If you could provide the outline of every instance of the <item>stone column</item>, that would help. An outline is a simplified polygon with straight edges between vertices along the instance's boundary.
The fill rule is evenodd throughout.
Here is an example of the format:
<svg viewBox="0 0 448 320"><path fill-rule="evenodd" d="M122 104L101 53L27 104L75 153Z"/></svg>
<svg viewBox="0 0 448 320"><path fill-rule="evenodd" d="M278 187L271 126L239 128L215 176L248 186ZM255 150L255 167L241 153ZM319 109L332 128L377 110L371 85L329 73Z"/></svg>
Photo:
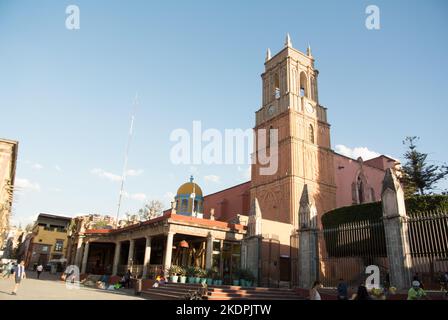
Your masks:
<svg viewBox="0 0 448 320"><path fill-rule="evenodd" d="M83 257L82 261L81 274L86 273L86 270L88 258L89 248L89 242L86 242L84 248Z"/></svg>
<svg viewBox="0 0 448 320"><path fill-rule="evenodd" d="M136 240L132 239L130 241L128 257L127 264L127 268L130 269L130 268L133 263L134 255L135 241Z"/></svg>
<svg viewBox="0 0 448 320"><path fill-rule="evenodd" d="M74 264L78 266L79 267L81 266L82 250L83 240L83 236L80 235L78 238L78 242L77 243L75 259Z"/></svg>
<svg viewBox="0 0 448 320"><path fill-rule="evenodd" d="M167 236L165 252L164 259L164 269L165 277L169 276L168 275L168 270L171 266L172 252L173 242L174 232L168 232Z"/></svg>
<svg viewBox="0 0 448 320"><path fill-rule="evenodd" d="M118 267L120 258L121 246L121 242L119 241L117 241L116 244L113 263L113 268L112 275L117 275Z"/></svg>
<svg viewBox="0 0 448 320"><path fill-rule="evenodd" d="M210 232L207 237L206 252L206 269L208 269L212 268L213 248L213 238Z"/></svg>
<svg viewBox="0 0 448 320"><path fill-rule="evenodd" d="M148 266L150 262L151 250L151 236L146 236L146 243L144 259L143 265L144 263L143 269L143 273L142 277L144 280L147 276L148 270Z"/></svg>
<svg viewBox="0 0 448 320"><path fill-rule="evenodd" d="M305 184L301 195L299 211L299 247L298 284L300 288L310 288L315 280L316 281L318 277L318 249L317 226L317 210L311 193L310 192L307 184Z"/></svg>
<svg viewBox="0 0 448 320"><path fill-rule="evenodd" d="M255 278L255 285L259 285L261 282L261 258L262 228L262 215L257 197L252 202L251 209L248 222L247 231L247 236L243 239L241 249L241 266L245 269L251 270Z"/></svg>
<svg viewBox="0 0 448 320"><path fill-rule="evenodd" d="M404 193L399 182L392 169L387 169L383 182L382 192L381 196L382 200L383 219L385 231L387 256L389 261L389 272L391 285L399 289L408 289L411 283L410 270L412 263L409 253L410 253L408 235L408 228L406 218L406 212L404 198Z"/></svg>

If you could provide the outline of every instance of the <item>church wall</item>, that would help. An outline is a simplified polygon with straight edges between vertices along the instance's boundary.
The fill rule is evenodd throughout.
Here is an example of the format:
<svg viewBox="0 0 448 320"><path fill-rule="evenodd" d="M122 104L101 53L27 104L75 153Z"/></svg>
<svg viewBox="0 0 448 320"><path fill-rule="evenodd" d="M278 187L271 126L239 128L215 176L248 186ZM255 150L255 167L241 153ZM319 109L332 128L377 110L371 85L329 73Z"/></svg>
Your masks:
<svg viewBox="0 0 448 320"><path fill-rule="evenodd" d="M237 214L248 215L250 210L250 205L249 192L251 181L238 185L204 197L204 218L209 219L210 217L210 210L213 208L215 212L215 220L228 221L234 218Z"/></svg>
<svg viewBox="0 0 448 320"><path fill-rule="evenodd" d="M356 160L335 153L334 160L334 166L337 190L336 195L336 207L350 206L354 204L352 185L356 180L361 168L367 181L368 185L373 191L373 196L370 191L366 195L366 202L379 201L380 199L382 184L384 177L385 171L377 168L366 165L365 162L361 167L361 163Z"/></svg>

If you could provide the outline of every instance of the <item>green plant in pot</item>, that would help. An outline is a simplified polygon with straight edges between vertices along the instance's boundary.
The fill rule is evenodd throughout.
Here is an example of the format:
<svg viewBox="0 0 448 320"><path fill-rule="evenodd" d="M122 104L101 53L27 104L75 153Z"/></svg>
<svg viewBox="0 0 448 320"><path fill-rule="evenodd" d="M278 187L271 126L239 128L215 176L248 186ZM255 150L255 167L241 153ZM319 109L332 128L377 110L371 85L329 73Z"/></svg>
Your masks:
<svg viewBox="0 0 448 320"><path fill-rule="evenodd" d="M195 283L194 278L195 280L195 271L196 271L195 267L191 266L186 268L186 275L188 279L188 283Z"/></svg>
<svg viewBox="0 0 448 320"><path fill-rule="evenodd" d="M186 269L184 267L180 267L179 271L180 271L179 277L180 283L184 283L185 285L187 277L186 276Z"/></svg>
<svg viewBox="0 0 448 320"><path fill-rule="evenodd" d="M239 282L241 270L237 269L234 269L232 275L232 280L233 278L232 284L235 286L239 286L240 284L240 280Z"/></svg>
<svg viewBox="0 0 448 320"><path fill-rule="evenodd" d="M251 270L247 269L244 270L244 275L245 283L247 287L252 287L255 280L255 277Z"/></svg>
<svg viewBox="0 0 448 320"><path fill-rule="evenodd" d="M213 284L214 270L215 269L211 268L206 270L206 281L207 285L211 285Z"/></svg>
<svg viewBox="0 0 448 320"><path fill-rule="evenodd" d="M200 269L199 275L200 279L200 283L202 284L206 284L207 282L207 271L203 269Z"/></svg>
<svg viewBox="0 0 448 320"><path fill-rule="evenodd" d="M195 280L194 278L195 283L199 284L200 282L201 284L201 279L204 278L205 278L205 272L202 268L198 267L195 267Z"/></svg>
<svg viewBox="0 0 448 320"><path fill-rule="evenodd" d="M213 285L222 285L222 281L219 276L218 272L217 272L215 273L214 273L212 277L213 281Z"/></svg>
<svg viewBox="0 0 448 320"><path fill-rule="evenodd" d="M239 278L239 284L243 287L247 287L248 285L246 280L247 276L247 270L245 269L241 269L238 274Z"/></svg>
<svg viewBox="0 0 448 320"><path fill-rule="evenodd" d="M170 278L170 282L177 283L178 281L179 276L182 271L181 270L182 268L176 265L174 265L170 267L168 271L169 273Z"/></svg>

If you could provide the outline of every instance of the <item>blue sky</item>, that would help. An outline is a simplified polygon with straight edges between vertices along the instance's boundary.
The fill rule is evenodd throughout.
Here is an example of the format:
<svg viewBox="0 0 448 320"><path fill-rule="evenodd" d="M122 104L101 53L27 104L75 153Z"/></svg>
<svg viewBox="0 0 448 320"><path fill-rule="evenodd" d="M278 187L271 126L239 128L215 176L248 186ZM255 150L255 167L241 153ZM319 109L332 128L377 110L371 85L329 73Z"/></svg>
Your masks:
<svg viewBox="0 0 448 320"><path fill-rule="evenodd" d="M273 54L282 49L286 32L290 33L294 47L303 51L310 42L319 72L319 101L328 108L328 117L332 127L332 146L343 145L350 149L362 148L400 158L404 151L401 141L408 135L421 136L419 147L438 163L448 160L446 137L448 65L446 61L448 20L448 4L444 1L186 1L12 1L0 0L0 106L2 123L0 137L20 141L17 174L21 188L15 195L14 222L28 223L40 211L72 216L81 213L98 213L115 215L120 184L116 179L121 173L133 98L138 91L140 104L135 118L135 132L130 149L128 168L133 170L124 187L129 196L124 199L122 213L138 209L144 200L159 199L167 204L179 185L193 173L206 194L247 180L247 166L229 165L173 165L170 161L170 133L177 128L191 129L193 120L201 120L203 128L252 128L255 114L261 103L261 80L266 49L270 47ZM365 7L374 3L380 8L381 30L368 30L365 26ZM80 30L69 30L65 28L66 8L70 3L80 7Z"/></svg>

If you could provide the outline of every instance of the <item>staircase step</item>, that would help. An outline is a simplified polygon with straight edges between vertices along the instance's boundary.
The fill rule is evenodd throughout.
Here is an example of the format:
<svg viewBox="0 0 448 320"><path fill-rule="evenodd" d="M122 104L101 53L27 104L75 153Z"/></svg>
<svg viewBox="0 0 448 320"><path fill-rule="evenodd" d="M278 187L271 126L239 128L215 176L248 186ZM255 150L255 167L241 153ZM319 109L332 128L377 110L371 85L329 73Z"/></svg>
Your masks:
<svg viewBox="0 0 448 320"><path fill-rule="evenodd" d="M286 288L247 287L234 286L208 286L208 300L299 300L304 299L294 292L296 291ZM183 299L188 292L196 291L203 286L198 284L167 283L156 288L150 288L144 291L143 294L154 299Z"/></svg>

